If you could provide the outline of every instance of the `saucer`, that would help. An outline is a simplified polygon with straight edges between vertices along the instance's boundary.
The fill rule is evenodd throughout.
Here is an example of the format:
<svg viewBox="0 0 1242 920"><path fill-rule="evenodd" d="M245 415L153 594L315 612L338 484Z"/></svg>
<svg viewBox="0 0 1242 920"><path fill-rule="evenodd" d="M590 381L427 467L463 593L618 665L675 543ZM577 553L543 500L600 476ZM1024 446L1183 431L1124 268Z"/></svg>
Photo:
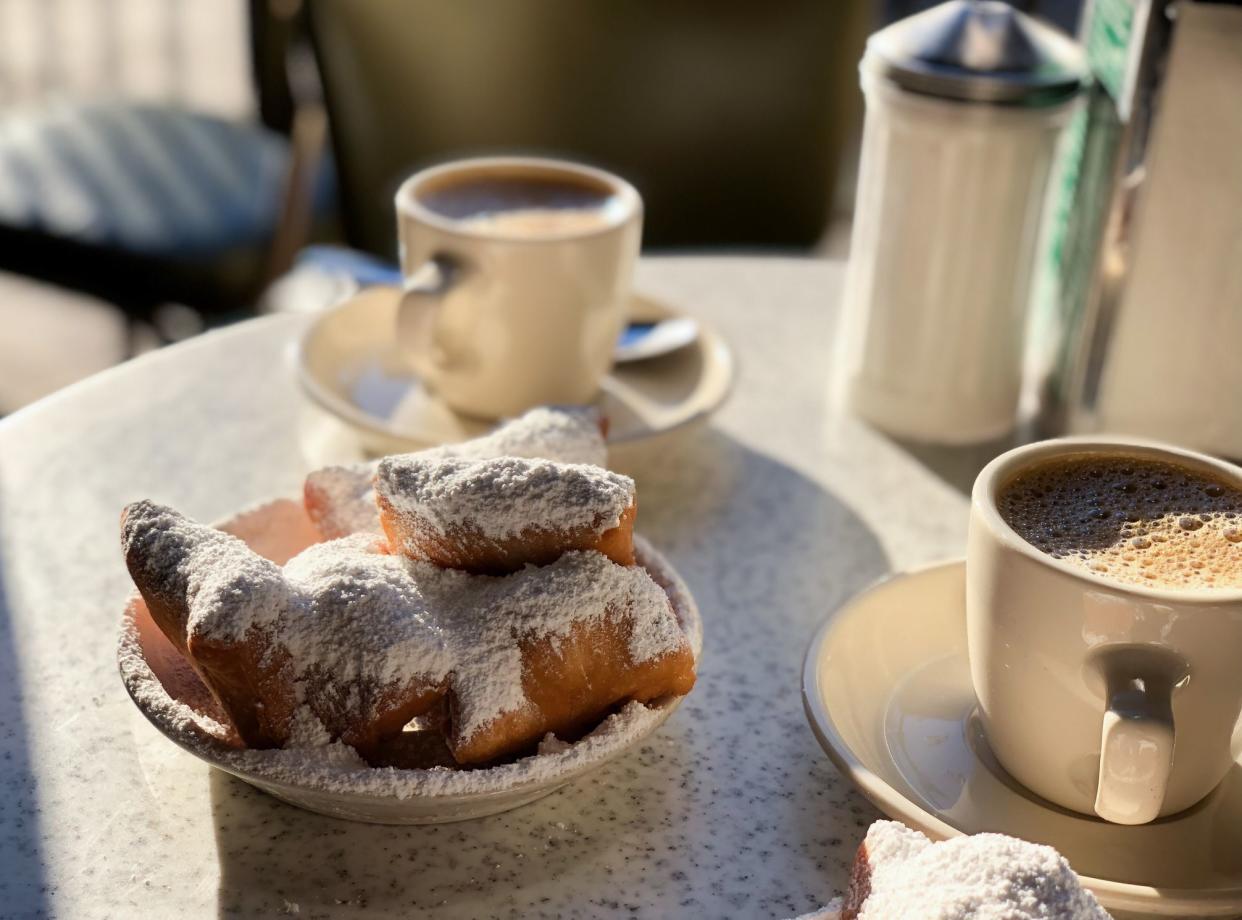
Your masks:
<svg viewBox="0 0 1242 920"><path fill-rule="evenodd" d="M812 729L835 765L884 813L939 840L988 830L1055 846L1107 908L1147 916L1231 916L1242 913L1242 765L1236 765L1210 798L1187 811L1143 826L1121 826L1064 810L1019 787L994 760L978 722L967 656L965 621L965 564L959 560L891 577L856 596L830 616L810 644L803 668L803 699Z"/></svg>
<svg viewBox="0 0 1242 920"><path fill-rule="evenodd" d="M472 770L447 769L436 760L416 768L369 767L344 747L295 750L247 750L224 719L211 695L184 658L156 626L139 595L132 596L124 611L117 659L122 678L136 707L164 736L198 758L290 804L333 817L378 824L432 824L472 819L507 811L541 798L642 744L680 705L682 697L664 698L645 705L633 702L603 720L591 733L572 743L558 743L513 762ZM244 540L252 549L280 565L320 538L298 499L278 499L235 515L214 525ZM636 559L667 592L696 659L702 647L702 625L697 606L677 571L647 541L635 534ZM401 735L402 746L414 755L428 748L415 730Z"/></svg>
<svg viewBox="0 0 1242 920"><path fill-rule="evenodd" d="M364 289L316 318L295 347L293 362L304 393L369 455L382 455L459 441L486 433L495 423L456 414L421 384L400 354L394 336L400 291L396 287L379 286ZM609 420L609 447L641 442L685 428L708 418L727 398L734 378L734 361L729 347L713 330L696 320L694 338L667 353L617 365L603 383L596 403ZM631 297L630 322L678 330L688 324L665 324L683 316L669 306L641 295ZM345 451L338 445L315 453L340 462ZM339 439L340 431L321 436Z"/></svg>

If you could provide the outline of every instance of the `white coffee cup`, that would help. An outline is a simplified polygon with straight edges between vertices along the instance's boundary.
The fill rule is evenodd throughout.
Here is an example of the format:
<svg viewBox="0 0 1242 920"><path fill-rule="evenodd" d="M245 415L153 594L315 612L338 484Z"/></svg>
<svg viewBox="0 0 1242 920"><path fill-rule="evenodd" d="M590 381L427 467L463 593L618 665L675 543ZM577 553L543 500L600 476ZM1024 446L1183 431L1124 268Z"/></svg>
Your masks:
<svg viewBox="0 0 1242 920"><path fill-rule="evenodd" d="M1055 458L1086 453L1161 460L1197 470L1242 489L1242 471L1228 463L1175 447L1127 439L1067 438L1019 447L998 457L981 471L973 488L967 562L967 629L972 678L987 739L1000 764L1022 785L1055 804L1122 824L1139 824L1189 808L1213 791L1234 763L1232 744L1242 706L1242 588L1186 588L1129 584L1050 556L1026 541L1004 521L997 507L998 494L1021 470Z"/></svg>
<svg viewBox="0 0 1242 920"><path fill-rule="evenodd" d="M535 405L586 403L594 397L611 366L615 344L626 323L632 276L640 245L642 210L641 197L629 183L604 171L561 161L513 156L456 161L421 171L404 182L395 196L405 289L398 314L397 342L417 373L454 410L487 418L515 415Z"/></svg>

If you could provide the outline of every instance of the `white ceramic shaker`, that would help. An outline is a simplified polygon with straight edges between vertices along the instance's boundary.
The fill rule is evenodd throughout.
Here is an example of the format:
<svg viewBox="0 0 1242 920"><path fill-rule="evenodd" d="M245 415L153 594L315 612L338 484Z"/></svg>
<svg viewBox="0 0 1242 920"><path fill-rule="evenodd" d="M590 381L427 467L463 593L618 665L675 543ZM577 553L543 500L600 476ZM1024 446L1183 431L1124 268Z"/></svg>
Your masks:
<svg viewBox="0 0 1242 920"><path fill-rule="evenodd" d="M1015 424L1022 371L1022 355L1031 272L1048 178L1058 138L1081 87L1084 69L1077 45L1068 37L996 0L952 0L872 34L860 68L866 115L846 292L841 364L848 399L855 412L879 428L902 438L948 444L977 442L1005 435Z"/></svg>

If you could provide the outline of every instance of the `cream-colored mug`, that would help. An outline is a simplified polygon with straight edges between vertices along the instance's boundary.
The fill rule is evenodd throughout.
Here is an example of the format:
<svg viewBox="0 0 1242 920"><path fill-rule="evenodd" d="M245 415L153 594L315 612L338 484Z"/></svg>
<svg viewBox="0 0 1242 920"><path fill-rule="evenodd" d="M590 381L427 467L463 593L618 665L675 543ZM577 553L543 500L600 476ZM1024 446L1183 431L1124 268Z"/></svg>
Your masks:
<svg viewBox="0 0 1242 920"><path fill-rule="evenodd" d="M1055 804L1122 824L1140 824L1187 809L1211 793L1234 763L1232 745L1242 706L1242 588L1221 586L1191 588L1130 583L1043 553L1011 528L998 509L998 494L1022 471L1057 458L1086 454L1155 459L1180 466L1242 489L1242 470L1201 454L1155 443L1101 438L1066 438L1019 447L998 457L982 470L973 487L967 562L967 629L972 679L987 740L1001 765L1022 785Z"/></svg>
<svg viewBox="0 0 1242 920"><path fill-rule="evenodd" d="M562 161L515 156L460 160L423 170L403 182L395 197L405 288L398 313L397 342L417 373L452 409L484 418L508 417L538 404L575 404L591 401L611 366L614 348L626 322L633 270L640 246L642 206L639 194L629 183L604 171Z"/></svg>

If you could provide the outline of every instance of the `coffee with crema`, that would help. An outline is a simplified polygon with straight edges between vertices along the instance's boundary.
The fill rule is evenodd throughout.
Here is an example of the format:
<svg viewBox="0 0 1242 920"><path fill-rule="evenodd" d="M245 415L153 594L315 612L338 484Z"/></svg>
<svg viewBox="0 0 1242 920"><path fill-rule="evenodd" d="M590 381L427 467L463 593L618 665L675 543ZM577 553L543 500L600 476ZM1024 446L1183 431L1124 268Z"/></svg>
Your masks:
<svg viewBox="0 0 1242 920"><path fill-rule="evenodd" d="M433 211L458 223L465 230L497 237L542 239L579 235L615 225L620 204L607 186L561 180L511 177L485 177L443 184L425 191L422 196L423 203Z"/></svg>
<svg viewBox="0 0 1242 920"><path fill-rule="evenodd" d="M1003 520L1025 540L1046 554L1119 582L1171 588L1242 588L1242 489L1206 472L1169 462L1111 454L1082 454L1058 458L1023 469L998 491L997 506Z"/></svg>

